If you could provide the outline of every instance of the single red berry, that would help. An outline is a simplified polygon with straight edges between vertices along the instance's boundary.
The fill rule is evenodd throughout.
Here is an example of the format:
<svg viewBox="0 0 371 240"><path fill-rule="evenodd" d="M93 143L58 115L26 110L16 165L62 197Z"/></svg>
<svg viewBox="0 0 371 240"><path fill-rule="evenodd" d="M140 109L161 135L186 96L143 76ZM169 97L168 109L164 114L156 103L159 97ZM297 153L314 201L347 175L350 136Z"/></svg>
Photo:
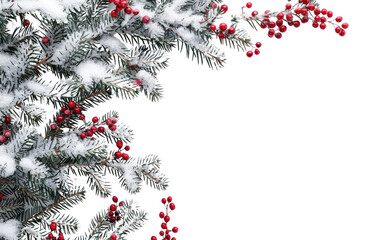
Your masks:
<svg viewBox="0 0 371 240"><path fill-rule="evenodd" d="M219 8L225 13L228 11L228 6L224 4Z"/></svg>
<svg viewBox="0 0 371 240"><path fill-rule="evenodd" d="M318 22L313 22L312 26L315 28L318 28L319 26Z"/></svg>
<svg viewBox="0 0 371 240"><path fill-rule="evenodd" d="M275 36L277 39L281 39L282 38L282 34L278 32L278 33L275 34Z"/></svg>
<svg viewBox="0 0 371 240"><path fill-rule="evenodd" d="M11 118L10 116L4 116L4 123L9 124L10 124L12 119Z"/></svg>
<svg viewBox="0 0 371 240"><path fill-rule="evenodd" d="M235 28L234 27L230 27L228 30L228 34L234 34L235 32Z"/></svg>
<svg viewBox="0 0 371 240"><path fill-rule="evenodd" d="M0 143L3 143L7 140L5 136L4 135L0 135Z"/></svg>
<svg viewBox="0 0 371 240"><path fill-rule="evenodd" d="M297 8L293 11L297 14L301 14L301 8Z"/></svg>
<svg viewBox="0 0 371 240"><path fill-rule="evenodd" d="M97 123L99 121L98 117L93 117L92 120L93 123Z"/></svg>
<svg viewBox="0 0 371 240"><path fill-rule="evenodd" d="M157 239L154 235L153 237L152 235L151 240L157 240Z"/></svg>
<svg viewBox="0 0 371 240"><path fill-rule="evenodd" d="M109 125L109 129L112 131L116 131L117 127L116 125L112 124L113 125Z"/></svg>
<svg viewBox="0 0 371 240"><path fill-rule="evenodd" d="M128 6L128 2L124 0L122 0L121 2L120 0L119 6L122 8L126 8Z"/></svg>
<svg viewBox="0 0 371 240"><path fill-rule="evenodd" d="M175 209L175 204L174 203L170 203L169 207L172 211L173 210Z"/></svg>
<svg viewBox="0 0 371 240"><path fill-rule="evenodd" d="M277 20L276 23L277 26L279 27L283 25L283 21L281 20Z"/></svg>
<svg viewBox="0 0 371 240"><path fill-rule="evenodd" d="M212 24L210 26L210 30L215 31L216 29L216 25Z"/></svg>
<svg viewBox="0 0 371 240"><path fill-rule="evenodd" d="M112 236L111 234L111 239L113 240L117 240L117 235L113 234Z"/></svg>
<svg viewBox="0 0 371 240"><path fill-rule="evenodd" d="M284 14L281 12L277 14L277 18L281 20L284 18Z"/></svg>
<svg viewBox="0 0 371 240"><path fill-rule="evenodd" d="M308 9L304 8L301 9L301 14L304 16L308 14Z"/></svg>
<svg viewBox="0 0 371 240"><path fill-rule="evenodd" d="M118 222L121 218L119 215L117 218L117 220Z"/></svg>
<svg viewBox="0 0 371 240"><path fill-rule="evenodd" d="M109 211L108 215L111 217L115 214L111 211Z"/></svg>
<svg viewBox="0 0 371 240"><path fill-rule="evenodd" d="M343 23L342 26L342 28L347 29L349 26L349 24L347 23Z"/></svg>
<svg viewBox="0 0 371 240"><path fill-rule="evenodd" d="M254 17L258 15L258 11L254 11L250 14Z"/></svg>
<svg viewBox="0 0 371 240"><path fill-rule="evenodd" d="M120 0L113 0L113 2L115 5L119 5L120 4Z"/></svg>
<svg viewBox="0 0 371 240"><path fill-rule="evenodd" d="M54 237L53 233L49 233L48 236L49 238L53 238Z"/></svg>
<svg viewBox="0 0 371 240"><path fill-rule="evenodd" d="M315 16L316 15L319 15L321 12L322 11L318 8L317 7L314 11Z"/></svg>
<svg viewBox="0 0 371 240"><path fill-rule="evenodd" d="M179 229L177 227L173 227L172 230L174 233L177 233Z"/></svg>
<svg viewBox="0 0 371 240"><path fill-rule="evenodd" d="M4 130L4 135L6 138L10 138L11 134L11 131L10 130L6 130L5 132Z"/></svg>
<svg viewBox="0 0 371 240"><path fill-rule="evenodd" d="M310 4L307 6L310 11L316 10L315 9L315 5L314 4Z"/></svg>
<svg viewBox="0 0 371 240"><path fill-rule="evenodd" d="M286 15L286 19L289 21L292 21L293 19L293 15L290 13Z"/></svg>
<svg viewBox="0 0 371 240"><path fill-rule="evenodd" d="M110 118L109 117L106 121L107 126L108 125L112 125L113 123L112 124L112 119Z"/></svg>
<svg viewBox="0 0 371 240"><path fill-rule="evenodd" d="M131 150L130 149L130 146L128 144L127 147L126 145L124 149L127 151Z"/></svg>
<svg viewBox="0 0 371 240"><path fill-rule="evenodd" d="M170 195L167 199L167 202L172 202L172 197Z"/></svg>
<svg viewBox="0 0 371 240"><path fill-rule="evenodd" d="M48 44L49 42L49 38L45 36L42 38L42 42L45 44Z"/></svg>
<svg viewBox="0 0 371 240"><path fill-rule="evenodd" d="M343 37L344 36L346 35L346 32L343 28L339 34L339 35Z"/></svg>
<svg viewBox="0 0 371 240"><path fill-rule="evenodd" d="M161 202L164 204L168 201L164 198L162 198Z"/></svg>
<svg viewBox="0 0 371 240"><path fill-rule="evenodd" d="M105 131L105 128L101 126L99 128L98 126L98 131L102 133L106 132Z"/></svg>
<svg viewBox="0 0 371 240"><path fill-rule="evenodd" d="M259 55L260 54L260 50L259 49L255 49L254 51L255 55Z"/></svg>
<svg viewBox="0 0 371 240"><path fill-rule="evenodd" d="M305 4L309 4L310 0L303 0L304 5Z"/></svg>
<svg viewBox="0 0 371 240"><path fill-rule="evenodd" d="M225 38L225 34L223 32L219 32L218 35L218 36L220 39L224 39Z"/></svg>
<svg viewBox="0 0 371 240"><path fill-rule="evenodd" d="M294 23L294 27L298 28L299 26L300 28L300 24L301 25L299 21L295 21Z"/></svg>
<svg viewBox="0 0 371 240"><path fill-rule="evenodd" d="M150 17L146 15L147 16L143 16L142 21L143 23L148 24L150 21Z"/></svg>
<svg viewBox="0 0 371 240"><path fill-rule="evenodd" d="M314 19L317 23L318 22L321 20L321 17L317 15L317 16L314 17Z"/></svg>
<svg viewBox="0 0 371 240"><path fill-rule="evenodd" d="M133 13L134 15L138 15L139 14L139 10L137 9L133 9Z"/></svg>
<svg viewBox="0 0 371 240"><path fill-rule="evenodd" d="M71 115L71 111L68 109L64 111L64 113L66 116L70 116Z"/></svg>
<svg viewBox="0 0 371 240"><path fill-rule="evenodd" d="M64 105L61 109L62 112L66 111L68 108L65 106Z"/></svg>
<svg viewBox="0 0 371 240"><path fill-rule="evenodd" d="M246 53L247 57L251 58L253 56L253 52L251 51L249 51Z"/></svg>
<svg viewBox="0 0 371 240"><path fill-rule="evenodd" d="M62 122L64 121L64 117L62 116L57 116L56 118L57 122L61 123Z"/></svg>
<svg viewBox="0 0 371 240"><path fill-rule="evenodd" d="M164 218L164 220L165 222L169 222L170 220L170 216L166 215Z"/></svg>
<svg viewBox="0 0 371 240"><path fill-rule="evenodd" d="M72 109L73 107L74 109L76 105L74 101L71 101L68 103L68 107Z"/></svg>
<svg viewBox="0 0 371 240"><path fill-rule="evenodd" d="M99 129L95 126L92 126L90 130L93 132L95 132Z"/></svg>
<svg viewBox="0 0 371 240"><path fill-rule="evenodd" d="M342 29L340 27L336 27L335 30L336 33L340 33Z"/></svg>
<svg viewBox="0 0 371 240"><path fill-rule="evenodd" d="M263 22L261 22L260 26L263 30L264 29L268 26Z"/></svg>
<svg viewBox="0 0 371 240"><path fill-rule="evenodd" d="M86 119L85 118L85 116L83 115L79 115L79 119L82 120Z"/></svg>
<svg viewBox="0 0 371 240"><path fill-rule="evenodd" d="M26 21L25 19L22 23L23 26L29 26L30 25L30 21L26 19Z"/></svg>
<svg viewBox="0 0 371 240"><path fill-rule="evenodd" d="M53 221L50 225L50 227L51 231L55 231L57 228L57 224L54 222Z"/></svg>
<svg viewBox="0 0 371 240"><path fill-rule="evenodd" d="M260 48L262 46L261 42L258 42L255 44L257 48Z"/></svg>
<svg viewBox="0 0 371 240"><path fill-rule="evenodd" d="M86 134L86 135L90 137L93 136L94 133L90 130L88 130Z"/></svg>
<svg viewBox="0 0 371 240"><path fill-rule="evenodd" d="M274 35L275 34L275 30L273 29L269 29L268 34L269 35Z"/></svg>
<svg viewBox="0 0 371 240"><path fill-rule="evenodd" d="M217 4L215 3L213 3L209 6L212 8L217 8Z"/></svg>
<svg viewBox="0 0 371 240"><path fill-rule="evenodd" d="M166 232L164 233L169 234L170 232L170 230L166 230Z"/></svg>
<svg viewBox="0 0 371 240"><path fill-rule="evenodd" d="M326 24L325 23L321 23L320 26L320 28L324 30L326 28Z"/></svg>
<svg viewBox="0 0 371 240"><path fill-rule="evenodd" d="M279 31L282 32L286 32L287 28L285 25L283 25L279 27Z"/></svg>
<svg viewBox="0 0 371 240"><path fill-rule="evenodd" d="M309 17L308 16L304 16L301 20L302 23L307 23L309 21Z"/></svg>
<svg viewBox="0 0 371 240"><path fill-rule="evenodd" d="M117 206L115 204L111 204L110 207L111 212L112 211L116 211L117 210Z"/></svg>
<svg viewBox="0 0 371 240"><path fill-rule="evenodd" d="M57 128L57 124L51 124L50 126L51 130L56 130Z"/></svg>
<svg viewBox="0 0 371 240"><path fill-rule="evenodd" d="M73 111L76 115L77 114L81 113L81 109L78 107L77 107L73 109Z"/></svg>
<svg viewBox="0 0 371 240"><path fill-rule="evenodd" d="M174 237L172 237L171 240L176 240L176 238Z"/></svg>
<svg viewBox="0 0 371 240"><path fill-rule="evenodd" d="M127 7L125 10L126 15L127 14L131 14L133 10L132 9L131 7Z"/></svg>
<svg viewBox="0 0 371 240"><path fill-rule="evenodd" d="M327 15L329 18L333 17L333 12L331 11L329 11L328 10Z"/></svg>
<svg viewBox="0 0 371 240"><path fill-rule="evenodd" d="M63 235L59 235L58 238L58 240L64 240L64 236Z"/></svg>
<svg viewBox="0 0 371 240"><path fill-rule="evenodd" d="M225 31L227 28L227 24L223 23L222 22L219 26L219 28L221 31Z"/></svg>
<svg viewBox="0 0 371 240"><path fill-rule="evenodd" d="M327 9L323 8L321 11L322 14L325 15L327 14Z"/></svg>
<svg viewBox="0 0 371 240"><path fill-rule="evenodd" d="M129 159L129 155L125 153L124 154L123 152L122 157L124 160L128 160Z"/></svg>
<svg viewBox="0 0 371 240"><path fill-rule="evenodd" d="M250 2L249 1L246 5L247 8L251 8L252 7L252 3Z"/></svg>
<svg viewBox="0 0 371 240"><path fill-rule="evenodd" d="M112 18L113 17L117 17L118 13L118 11L116 10L112 10L111 13Z"/></svg>
<svg viewBox="0 0 371 240"><path fill-rule="evenodd" d="M343 18L341 16L337 16L339 17L336 17L335 21L336 19L336 22L342 22Z"/></svg>
<svg viewBox="0 0 371 240"><path fill-rule="evenodd" d="M123 146L123 142L119 140L119 141L116 142L116 145L120 150Z"/></svg>
<svg viewBox="0 0 371 240"><path fill-rule="evenodd" d="M81 133L80 136L81 139L85 139L86 138L86 134L85 133Z"/></svg>
<svg viewBox="0 0 371 240"><path fill-rule="evenodd" d="M287 8L285 9L291 9L292 7L293 6L289 3L287 3L285 7Z"/></svg>
<svg viewBox="0 0 371 240"><path fill-rule="evenodd" d="M167 224L166 223L162 223L161 226L162 229L166 229L167 228Z"/></svg>
<svg viewBox="0 0 371 240"><path fill-rule="evenodd" d="M161 236L163 236L165 234L164 231L160 231L159 234Z"/></svg>
<svg viewBox="0 0 371 240"><path fill-rule="evenodd" d="M165 215L164 212L160 212L159 215L160 218L164 218Z"/></svg>
<svg viewBox="0 0 371 240"><path fill-rule="evenodd" d="M120 201L119 206L123 206L123 201Z"/></svg>
<svg viewBox="0 0 371 240"><path fill-rule="evenodd" d="M270 23L268 25L269 28L275 28L276 24L274 21L270 21Z"/></svg>
<svg viewBox="0 0 371 240"><path fill-rule="evenodd" d="M110 220L111 224L112 223L116 221L116 217L111 217Z"/></svg>
<svg viewBox="0 0 371 240"><path fill-rule="evenodd" d="M118 151L116 152L115 153L115 158L118 159L118 158L122 157L122 153Z"/></svg>

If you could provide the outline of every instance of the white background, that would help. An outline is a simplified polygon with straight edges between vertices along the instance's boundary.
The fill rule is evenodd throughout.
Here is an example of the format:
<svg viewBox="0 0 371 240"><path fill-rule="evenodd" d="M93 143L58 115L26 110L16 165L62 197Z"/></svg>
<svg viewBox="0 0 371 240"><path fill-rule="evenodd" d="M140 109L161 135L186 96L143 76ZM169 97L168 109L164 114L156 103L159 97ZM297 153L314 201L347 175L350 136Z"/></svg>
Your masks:
<svg viewBox="0 0 371 240"><path fill-rule="evenodd" d="M301 240L371 240L371 176L370 172L371 120L370 48L369 1L350 1L320 0L321 6L331 10L337 15L342 15L350 25L346 37L340 38L329 25L327 30L313 29L309 23L298 29L290 28L281 40L267 38L267 30L258 32L250 31L254 41L262 41L261 55L248 59L243 52L227 50L227 66L216 72L185 58L185 53L172 53L170 67L158 76L165 89L165 98L158 103L152 103L143 98L132 101L115 100L106 105L104 110L115 109L120 111L122 120L133 128L136 137L131 146L131 155L142 156L151 153L158 154L163 161L163 170L170 179L170 187L165 193L145 187L140 194L133 196L116 186L114 193L121 198L136 199L142 208L148 211L149 219L145 227L128 237L132 240L146 240L160 231L160 220L157 214L163 210L160 198L172 195L177 208L172 214L172 223L179 227L178 240L202 239ZM110 199L99 199L90 194L87 201L75 211L81 220L83 229L97 211L109 205ZM253 9L261 11L283 9L286 2L281 0L264 0L253 2ZM240 8L246 1L234 0L225 2L229 5L228 17L232 12L240 12Z"/></svg>

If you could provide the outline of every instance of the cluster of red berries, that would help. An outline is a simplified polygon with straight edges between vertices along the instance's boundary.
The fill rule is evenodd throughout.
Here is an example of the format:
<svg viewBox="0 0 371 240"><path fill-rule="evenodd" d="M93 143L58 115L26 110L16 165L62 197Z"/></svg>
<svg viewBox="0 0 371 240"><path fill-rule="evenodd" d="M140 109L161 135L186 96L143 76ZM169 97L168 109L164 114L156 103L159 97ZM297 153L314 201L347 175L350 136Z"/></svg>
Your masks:
<svg viewBox="0 0 371 240"><path fill-rule="evenodd" d="M30 25L30 21L27 19L26 19L22 21L22 25L25 27Z"/></svg>
<svg viewBox="0 0 371 240"><path fill-rule="evenodd" d="M218 37L221 39L223 39L229 36L229 35L233 35L235 32L236 31L234 27L230 26L229 29L226 23L220 23L218 33ZM212 24L210 26L210 30L214 31L218 30L217 29L216 25Z"/></svg>
<svg viewBox="0 0 371 240"><path fill-rule="evenodd" d="M58 237L56 236L54 236L53 231L56 231L57 227L57 224L54 222L53 221L50 225L50 228L52 232L49 233L47 238L45 239L48 240L64 240L64 236L62 232L59 232Z"/></svg>
<svg viewBox="0 0 371 240"><path fill-rule="evenodd" d="M119 141L116 142L116 146L120 149L119 150L115 152L115 158L118 159L122 157L124 160L128 160L129 159L129 155L126 153L121 152L120 150L121 150L123 146L123 142L119 140ZM128 151L130 150L130 146L126 145L124 148L124 150Z"/></svg>
<svg viewBox="0 0 371 240"><path fill-rule="evenodd" d="M326 22L330 23L335 27L335 31L341 36L345 36L346 32L344 31L350 26L346 23L342 23L341 27L336 23L340 23L342 21L342 17L336 17L335 19L331 19L334 15L332 11L328 11L328 10L324 8L322 9L316 8L316 6L308 0L299 0L298 2L305 5L300 8L293 9L291 3L286 3L285 10L276 14L272 13L268 10L263 14L263 20L261 20L256 16L259 14L258 11L252 11L250 19L256 18L257 21L260 21L260 27L263 29L268 28L268 36L271 38L275 37L278 39L282 38L282 34L287 31L287 27L284 22L286 22L288 26L300 27L302 23L304 24L312 20L312 26L315 28L326 29ZM251 8L253 3L249 2L246 5L247 8ZM271 20L270 17L276 17L276 20ZM295 15L299 20L293 20ZM324 16L319 16L322 14Z"/></svg>
<svg viewBox="0 0 371 240"><path fill-rule="evenodd" d="M159 234L162 238L162 240L176 240L176 238L175 237L171 237L170 233L173 232L173 233L177 233L179 229L177 228L179 227L173 227L170 231L170 229L168 226L168 222L170 222L170 218L169 213L174 210L175 210L175 205L172 201L172 197L170 196L166 199L164 198L160 201L165 205L166 211L166 215L164 212L160 212L159 217L165 221L162 223L161 224L161 228L164 229L160 231ZM151 240L157 240L157 237L152 235ZM170 212L169 210L170 208Z"/></svg>
<svg viewBox="0 0 371 240"><path fill-rule="evenodd" d="M108 213L108 221L112 222L110 223L115 223L117 221L121 220L120 214L120 210L119 212L118 207L122 207L123 205L123 201L122 201L118 203L118 198L115 196L113 196L112 199L114 203L110 205ZM114 240L116 240L112 238L114 237L118 238L117 237L116 235L112 235L111 238Z"/></svg>
<svg viewBox="0 0 371 240"><path fill-rule="evenodd" d="M111 16L115 18L116 17L118 16L119 12L121 12L123 9L126 14L130 14L137 15L139 14L139 10L137 9L133 9L129 6L127 1L125 0L109 0L109 2L113 3L117 6L116 7L115 9L111 11ZM147 16L143 16L142 21L142 22L146 24L150 22L150 17L146 15Z"/></svg>
<svg viewBox="0 0 371 240"><path fill-rule="evenodd" d="M10 130L6 130L3 128L6 128L11 122L11 118L8 116L4 116L4 118L3 122L0 126L0 143L3 143L7 141L11 136L11 132Z"/></svg>
<svg viewBox="0 0 371 240"><path fill-rule="evenodd" d="M253 49L253 51L251 50L246 53L246 54L250 59L255 53L255 55L259 55L260 54L260 50L257 48L259 48L263 45L259 42L258 41L255 45L251 45L251 46Z"/></svg>
<svg viewBox="0 0 371 240"><path fill-rule="evenodd" d="M223 14L227 12L228 10L228 6L224 4L219 7L217 4L218 3L211 3L210 8L214 9L218 9L219 12L220 10Z"/></svg>

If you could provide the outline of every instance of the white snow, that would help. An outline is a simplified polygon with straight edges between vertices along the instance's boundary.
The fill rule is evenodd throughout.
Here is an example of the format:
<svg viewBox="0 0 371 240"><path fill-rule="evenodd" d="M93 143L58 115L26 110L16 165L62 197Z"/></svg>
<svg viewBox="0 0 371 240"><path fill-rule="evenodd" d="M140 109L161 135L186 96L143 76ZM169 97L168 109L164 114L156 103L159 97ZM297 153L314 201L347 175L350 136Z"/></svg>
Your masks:
<svg viewBox="0 0 371 240"><path fill-rule="evenodd" d="M14 219L12 219L4 222L0 222L0 237L2 237L6 239L7 240L17 240L17 236L19 232L21 225L22 224L18 221Z"/></svg>
<svg viewBox="0 0 371 240"><path fill-rule="evenodd" d="M116 37L110 36L105 35L105 36L101 38L100 42L103 46L107 48L113 52L122 52L123 49L126 49L125 45L118 39Z"/></svg>
<svg viewBox="0 0 371 240"><path fill-rule="evenodd" d="M16 169L16 162L13 155L9 153L8 152L6 146L7 145L3 145L1 146L0 147L0 176L3 177L7 177L13 175Z"/></svg>
<svg viewBox="0 0 371 240"><path fill-rule="evenodd" d="M13 94L4 92L3 90L1 93L0 91L1 98L0 105L0 109L3 108L8 108L14 100L15 96Z"/></svg>
<svg viewBox="0 0 371 240"><path fill-rule="evenodd" d="M75 32L71 34L60 43L57 45L54 51L53 55L50 60L51 61L55 64L58 65L64 65L74 52L78 50L81 41L83 36L83 32Z"/></svg>
<svg viewBox="0 0 371 240"><path fill-rule="evenodd" d="M75 72L80 76L82 81L81 83L88 86L92 85L95 82L97 82L106 78L110 78L113 75L109 73L109 69L108 66L103 63L95 62L91 60L87 60L79 65L75 68Z"/></svg>
<svg viewBox="0 0 371 240"><path fill-rule="evenodd" d="M141 82L144 88L145 89L149 92L152 92L153 88L154 89L156 82L156 78L150 73L144 70L140 70L136 75L137 78L140 79Z"/></svg>
<svg viewBox="0 0 371 240"><path fill-rule="evenodd" d="M31 156L23 158L22 158L19 164L20 167L22 167L24 172L29 172L33 175L45 176L46 172L47 172L47 168L42 164L35 159L35 157Z"/></svg>

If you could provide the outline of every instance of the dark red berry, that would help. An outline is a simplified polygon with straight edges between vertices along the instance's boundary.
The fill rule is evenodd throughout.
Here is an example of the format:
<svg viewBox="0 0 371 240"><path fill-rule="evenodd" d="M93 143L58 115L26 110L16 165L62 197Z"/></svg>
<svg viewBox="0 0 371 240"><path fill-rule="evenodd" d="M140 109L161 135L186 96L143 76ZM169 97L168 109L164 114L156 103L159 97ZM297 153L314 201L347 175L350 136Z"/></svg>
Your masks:
<svg viewBox="0 0 371 240"><path fill-rule="evenodd" d="M116 202L114 203L118 202L118 200L117 196L113 196L112 198L113 202Z"/></svg>
<svg viewBox="0 0 371 240"><path fill-rule="evenodd" d="M74 101L70 101L68 104L68 107L72 109L75 108L76 105Z"/></svg>
<svg viewBox="0 0 371 240"><path fill-rule="evenodd" d="M129 155L125 153L124 154L123 152L122 157L124 160L128 160L129 159Z"/></svg>
<svg viewBox="0 0 371 240"><path fill-rule="evenodd" d="M86 119L85 118L85 116L83 115L79 115L79 119L82 120Z"/></svg>
<svg viewBox="0 0 371 240"><path fill-rule="evenodd" d="M169 207L172 211L173 210L175 209L175 204L174 203L170 203Z"/></svg>
<svg viewBox="0 0 371 240"><path fill-rule="evenodd" d="M98 131L102 133L106 132L105 131L105 128L101 126L99 128L98 126Z"/></svg>
<svg viewBox="0 0 371 240"><path fill-rule="evenodd" d="M53 221L50 225L50 227L51 231L55 231L57 228L57 224L54 222Z"/></svg>
<svg viewBox="0 0 371 240"><path fill-rule="evenodd" d="M62 122L64 121L64 117L62 116L57 116L56 118L57 122L61 123Z"/></svg>
<svg viewBox="0 0 371 240"><path fill-rule="evenodd" d="M86 134L85 133L81 133L80 136L81 139L85 139L86 138Z"/></svg>
<svg viewBox="0 0 371 240"><path fill-rule="evenodd" d="M130 149L130 146L128 144L127 147L126 145L124 149L127 151L131 150Z"/></svg>
<svg viewBox="0 0 371 240"><path fill-rule="evenodd" d="M160 218L164 218L165 215L164 212L160 212L159 215Z"/></svg>
<svg viewBox="0 0 371 240"><path fill-rule="evenodd" d="M173 227L172 230L175 234L176 233L178 232L178 228L177 227Z"/></svg>
<svg viewBox="0 0 371 240"><path fill-rule="evenodd" d="M219 8L225 13L228 11L228 6L224 4Z"/></svg>
<svg viewBox="0 0 371 240"><path fill-rule="evenodd" d="M142 22L146 24L150 22L150 17L146 15L147 16L145 16L142 18Z"/></svg>
<svg viewBox="0 0 371 240"><path fill-rule="evenodd" d="M164 198L162 198L161 202L164 204L168 201Z"/></svg>
<svg viewBox="0 0 371 240"><path fill-rule="evenodd" d="M112 211L116 211L117 210L117 206L115 204L111 204L110 207L111 212Z"/></svg>
<svg viewBox="0 0 371 240"><path fill-rule="evenodd" d="M164 220L165 222L169 222L170 220L170 216L166 215L164 218Z"/></svg>
<svg viewBox="0 0 371 240"><path fill-rule="evenodd" d="M258 42L255 44L257 48L260 48L262 46L261 42Z"/></svg>
<svg viewBox="0 0 371 240"><path fill-rule="evenodd" d="M122 157L122 153L118 151L116 152L115 153L115 158L118 159L118 158Z"/></svg>
<svg viewBox="0 0 371 240"><path fill-rule="evenodd" d="M342 28L347 29L349 26L349 24L347 23L343 23L342 26Z"/></svg>
<svg viewBox="0 0 371 240"><path fill-rule="evenodd" d="M251 58L253 56L253 52L251 51L249 51L246 53L247 57Z"/></svg>

